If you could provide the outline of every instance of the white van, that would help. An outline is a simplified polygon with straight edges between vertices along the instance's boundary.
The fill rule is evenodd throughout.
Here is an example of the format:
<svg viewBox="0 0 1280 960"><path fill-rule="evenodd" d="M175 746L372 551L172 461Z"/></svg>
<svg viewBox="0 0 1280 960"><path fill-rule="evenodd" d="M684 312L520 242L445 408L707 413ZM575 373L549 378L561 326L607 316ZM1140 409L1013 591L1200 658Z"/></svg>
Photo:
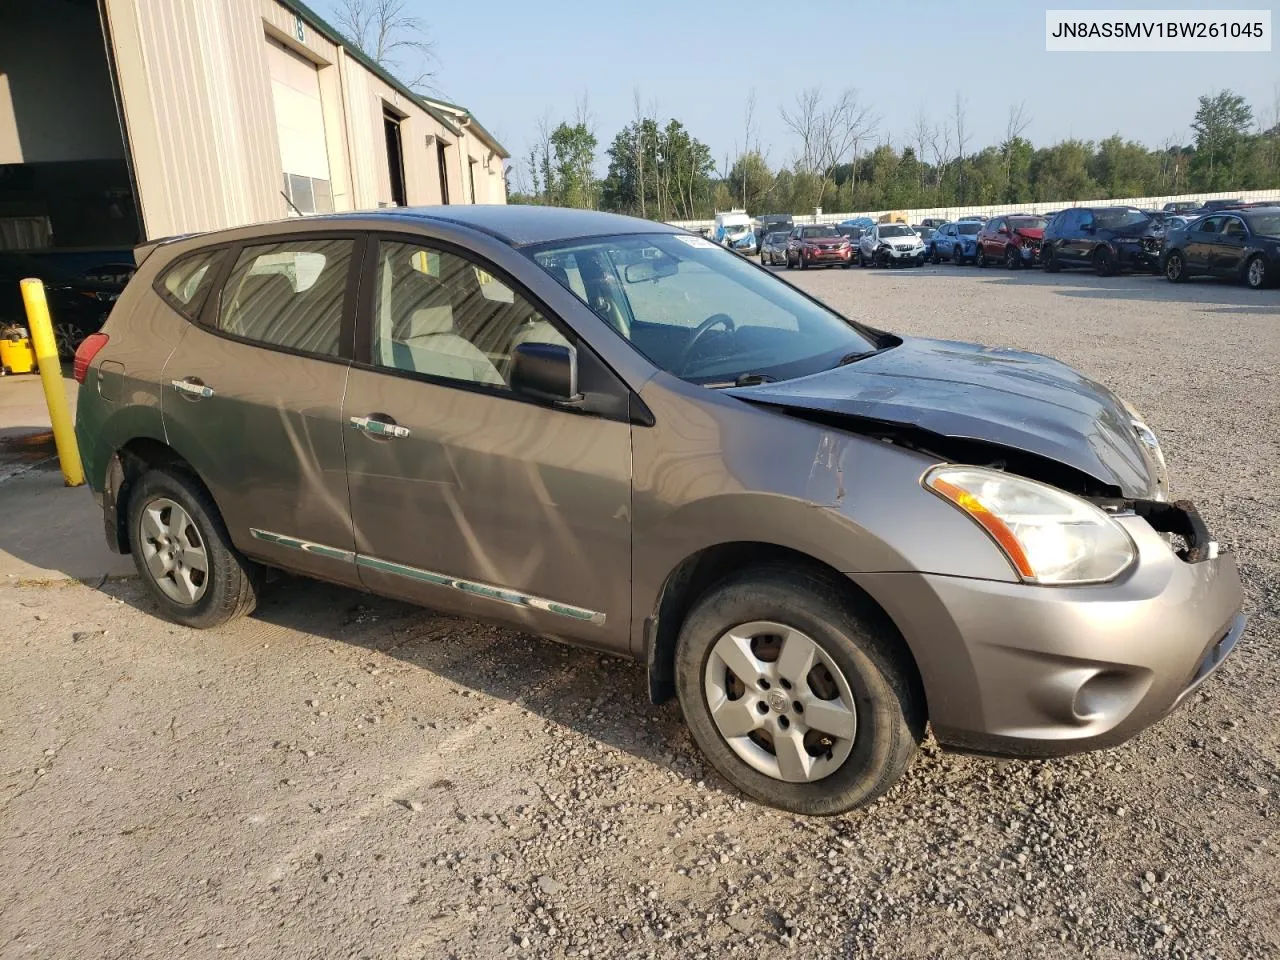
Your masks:
<svg viewBox="0 0 1280 960"><path fill-rule="evenodd" d="M717 213L711 239L725 247L746 256L754 256L757 251L757 240L752 219L742 209L721 213Z"/></svg>

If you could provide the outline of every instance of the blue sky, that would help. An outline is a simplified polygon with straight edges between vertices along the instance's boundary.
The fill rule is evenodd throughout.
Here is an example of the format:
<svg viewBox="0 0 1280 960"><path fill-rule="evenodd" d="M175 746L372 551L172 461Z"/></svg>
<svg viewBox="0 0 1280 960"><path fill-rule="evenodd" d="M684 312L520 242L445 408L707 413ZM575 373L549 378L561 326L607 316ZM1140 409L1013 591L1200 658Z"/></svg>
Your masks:
<svg viewBox="0 0 1280 960"><path fill-rule="evenodd" d="M518 159L533 139L538 118L549 111L553 123L573 115L575 102L586 92L602 151L633 114L633 90L662 117L674 116L711 147L718 163L743 142L743 116L749 89L756 87L758 136L773 166L791 159L795 146L778 115L803 87L819 85L829 94L854 86L882 118L880 134L902 146L921 103L936 123L951 117L956 89L966 96L971 150L1003 138L1010 102L1025 100L1031 121L1025 135L1038 144L1073 136L1097 140L1116 132L1155 146L1171 136L1190 142L1189 124L1199 95L1227 87L1244 95L1261 117L1271 122L1280 93L1280 48L1253 54L1050 54L1043 49L1045 9L1213 9L1212 2L1094 2L1006 0L834 0L817 13L810 3L701 0L557 4L512 0L487 0L483 4L406 0L407 11L423 18L437 44L436 84L442 97L467 105ZM1273 27L1280 29L1280 4L1233 0L1219 8L1272 10ZM330 13L341 0L320 0L317 7Z"/></svg>

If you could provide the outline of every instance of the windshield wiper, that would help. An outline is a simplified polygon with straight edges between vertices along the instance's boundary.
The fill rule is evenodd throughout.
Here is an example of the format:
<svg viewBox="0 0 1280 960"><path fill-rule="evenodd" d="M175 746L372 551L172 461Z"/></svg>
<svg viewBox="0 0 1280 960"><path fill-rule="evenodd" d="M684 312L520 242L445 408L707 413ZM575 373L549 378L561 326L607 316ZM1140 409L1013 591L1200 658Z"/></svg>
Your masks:
<svg viewBox="0 0 1280 960"><path fill-rule="evenodd" d="M734 386L739 387L744 387L757 385L765 383L776 382L777 378L767 374L755 372L748 372L739 375L734 382Z"/></svg>
<svg viewBox="0 0 1280 960"><path fill-rule="evenodd" d="M844 366L873 356L881 352L884 348L874 350L850 353L842 357L835 366Z"/></svg>

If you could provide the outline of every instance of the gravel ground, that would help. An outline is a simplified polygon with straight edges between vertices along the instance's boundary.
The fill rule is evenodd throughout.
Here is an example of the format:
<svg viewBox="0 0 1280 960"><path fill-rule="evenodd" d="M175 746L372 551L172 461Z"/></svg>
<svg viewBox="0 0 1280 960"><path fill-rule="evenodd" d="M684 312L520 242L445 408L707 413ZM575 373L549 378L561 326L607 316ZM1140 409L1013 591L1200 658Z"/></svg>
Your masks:
<svg viewBox="0 0 1280 960"><path fill-rule="evenodd" d="M897 271L790 272L788 278L854 316L903 332L1011 345L1055 354L1115 387L1145 413L1165 443L1178 493L1195 498L1217 536L1241 557L1252 624L1238 652L1190 704L1124 748L1055 762L1006 763L942 754L929 742L902 783L869 810L825 821L791 817L746 802L702 764L673 706L648 706L641 666L287 577L274 584L256 617L204 634L157 621L137 581L0 588L0 957L703 957L746 956L1259 958L1280 955L1280 748L1277 465L1280 461L1280 296L1209 282L1174 288L1158 278L1023 274L944 267Z"/></svg>

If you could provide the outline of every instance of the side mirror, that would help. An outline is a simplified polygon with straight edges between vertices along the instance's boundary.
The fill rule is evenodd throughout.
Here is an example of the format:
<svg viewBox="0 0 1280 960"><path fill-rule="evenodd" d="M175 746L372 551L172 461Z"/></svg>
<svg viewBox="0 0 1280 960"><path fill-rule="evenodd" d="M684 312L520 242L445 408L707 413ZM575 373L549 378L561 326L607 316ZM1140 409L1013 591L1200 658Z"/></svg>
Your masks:
<svg viewBox="0 0 1280 960"><path fill-rule="evenodd" d="M1084 232L1092 234L1096 232L1096 226L1091 223L1087 223L1089 224L1084 224L1082 228Z"/></svg>
<svg viewBox="0 0 1280 960"><path fill-rule="evenodd" d="M510 384L513 391L539 400L565 405L570 405L582 400L578 390L576 351L574 347L561 344L525 342L515 348L510 375Z"/></svg>
<svg viewBox="0 0 1280 960"><path fill-rule="evenodd" d="M998 234L1009 234L1009 227L1003 225L998 228Z"/></svg>

